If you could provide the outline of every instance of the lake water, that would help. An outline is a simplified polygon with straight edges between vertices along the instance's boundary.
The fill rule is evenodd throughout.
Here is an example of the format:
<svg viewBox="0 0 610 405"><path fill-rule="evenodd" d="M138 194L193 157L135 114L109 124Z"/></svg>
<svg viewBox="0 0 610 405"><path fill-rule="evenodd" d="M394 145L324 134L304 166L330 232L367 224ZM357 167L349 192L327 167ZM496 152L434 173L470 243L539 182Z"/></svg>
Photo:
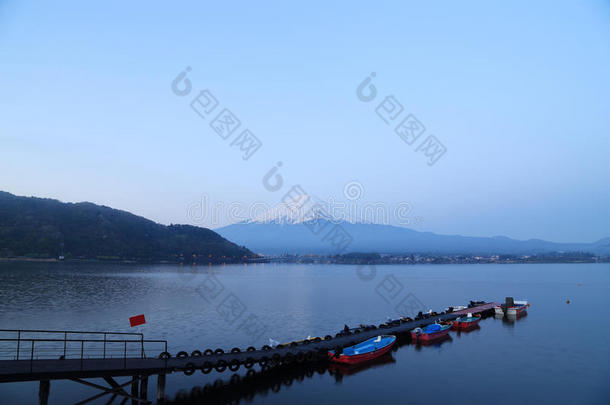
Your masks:
<svg viewBox="0 0 610 405"><path fill-rule="evenodd" d="M610 306L610 264L559 264L378 266L374 269L345 265L294 265L274 264L211 266L127 265L46 263L0 263L0 328L144 332L146 339L167 339L170 352L253 346L268 344L270 338L283 342L314 336L333 335L346 324L379 323L397 315L397 305L413 310L418 306L439 311L450 305L466 305L470 299L502 302L506 296L530 300L529 314L513 323L491 317L481 321L480 328L469 333L451 333L451 339L434 346L403 345L369 368L351 370L277 371L260 376L260 384L236 386L233 396L253 404L368 403L457 404L531 404L543 402L557 404L608 404L610 399L610 328L606 312ZM168 375L166 392L169 398L216 380L228 381L231 372L187 375L176 373ZM100 392L70 381L51 381L50 404L76 403ZM28 382L0 384L0 403L36 403L39 384ZM147 324L130 328L129 317L145 313ZM155 398L156 378L150 378L148 398ZM201 403L226 403L216 398Z"/></svg>

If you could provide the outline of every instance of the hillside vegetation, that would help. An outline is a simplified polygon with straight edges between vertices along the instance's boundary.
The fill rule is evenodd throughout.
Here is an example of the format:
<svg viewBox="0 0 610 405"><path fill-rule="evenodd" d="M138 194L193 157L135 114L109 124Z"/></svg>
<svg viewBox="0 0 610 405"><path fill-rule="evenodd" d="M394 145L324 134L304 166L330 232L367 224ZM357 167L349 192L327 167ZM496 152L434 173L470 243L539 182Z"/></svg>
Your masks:
<svg viewBox="0 0 610 405"><path fill-rule="evenodd" d="M67 258L139 260L158 261L180 261L182 257L189 262L193 261L193 254L198 262L224 262L241 261L253 256L252 252L227 240L210 229L186 225L175 225L165 226L127 212L91 203L64 203L56 200L30 197L21 197L0 191L0 257L12 257L55 258L63 254Z"/></svg>

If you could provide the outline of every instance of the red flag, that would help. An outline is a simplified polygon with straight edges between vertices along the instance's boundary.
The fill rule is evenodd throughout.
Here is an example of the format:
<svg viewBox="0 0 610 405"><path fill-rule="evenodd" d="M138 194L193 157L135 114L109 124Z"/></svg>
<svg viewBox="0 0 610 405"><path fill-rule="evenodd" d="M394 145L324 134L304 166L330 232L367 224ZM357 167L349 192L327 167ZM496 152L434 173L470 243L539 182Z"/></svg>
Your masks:
<svg viewBox="0 0 610 405"><path fill-rule="evenodd" d="M144 324L146 323L144 314L140 314L142 315L137 315L129 318L130 323L131 327L132 327Z"/></svg>

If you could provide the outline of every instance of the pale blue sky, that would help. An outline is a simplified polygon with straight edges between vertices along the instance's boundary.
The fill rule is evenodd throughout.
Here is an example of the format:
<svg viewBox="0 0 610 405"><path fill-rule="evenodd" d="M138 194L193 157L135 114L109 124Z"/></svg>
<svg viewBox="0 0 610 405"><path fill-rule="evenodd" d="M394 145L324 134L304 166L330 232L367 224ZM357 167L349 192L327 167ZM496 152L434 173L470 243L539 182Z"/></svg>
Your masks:
<svg viewBox="0 0 610 405"><path fill-rule="evenodd" d="M278 203L283 192L271 193L262 187L261 178L278 161L283 161L282 174L288 185L298 184L317 197L342 199L345 183L358 180L365 188L363 201L409 202L420 221L413 229L481 236L503 235L523 239L533 237L559 241L592 241L610 235L610 1L414 2L305 2L299 6L285 2L198 2L178 4L142 2L0 2L0 7L0 155L0 189L17 194L50 197L66 201L90 201L130 211L163 223L188 223L187 206L204 194L215 202ZM263 147L247 161L188 107L195 93L207 88L263 141ZM424 155L402 141L373 111L380 100L391 93L404 105L405 113L414 113L448 150L434 166L427 166ZM357 99L355 89L370 72L376 72L377 100L367 104ZM182 99L170 91L171 81L188 65L194 93Z"/></svg>

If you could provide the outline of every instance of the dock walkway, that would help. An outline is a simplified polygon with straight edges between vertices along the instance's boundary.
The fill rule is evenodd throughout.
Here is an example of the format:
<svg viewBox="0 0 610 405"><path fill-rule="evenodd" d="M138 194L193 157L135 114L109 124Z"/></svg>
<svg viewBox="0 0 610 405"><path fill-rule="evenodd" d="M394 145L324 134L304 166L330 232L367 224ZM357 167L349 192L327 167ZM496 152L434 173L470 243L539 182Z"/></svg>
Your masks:
<svg viewBox="0 0 610 405"><path fill-rule="evenodd" d="M437 321L452 320L467 313L482 313L493 310L495 303L486 303L459 311L434 315L410 321L401 320L384 324L374 328L361 328L347 334L343 333L317 341L303 341L282 347L260 349L249 351L231 352L197 356L175 357L160 359L157 352L152 359L145 355L144 343L149 342L166 342L162 341L132 340L126 340L125 342L142 343L142 356L131 358L127 356L127 348L125 358L89 358L41 359L29 358L25 360L0 360L0 382L41 381L41 399L48 395L49 380L68 379L89 385L83 378L104 378L112 386L109 388L96 386L107 393L120 394L137 402L150 403L138 394L137 384L139 380L146 384L149 375L160 375L158 386L158 399L162 399L166 374L179 371L189 374L200 368L204 372L229 370L234 371L242 365L249 368L254 364L262 365L300 363L327 358L326 351L339 347L345 347L381 334L402 334ZM131 396L115 382L112 377L129 376L133 378ZM104 335L104 348L108 345ZM21 343L31 340L21 338ZM115 340L107 340L109 342L124 342ZM39 403L47 403L44 399ZM96 332L107 334L111 332ZM32 341L32 354L34 350ZM11 339L0 339L6 341Z"/></svg>

